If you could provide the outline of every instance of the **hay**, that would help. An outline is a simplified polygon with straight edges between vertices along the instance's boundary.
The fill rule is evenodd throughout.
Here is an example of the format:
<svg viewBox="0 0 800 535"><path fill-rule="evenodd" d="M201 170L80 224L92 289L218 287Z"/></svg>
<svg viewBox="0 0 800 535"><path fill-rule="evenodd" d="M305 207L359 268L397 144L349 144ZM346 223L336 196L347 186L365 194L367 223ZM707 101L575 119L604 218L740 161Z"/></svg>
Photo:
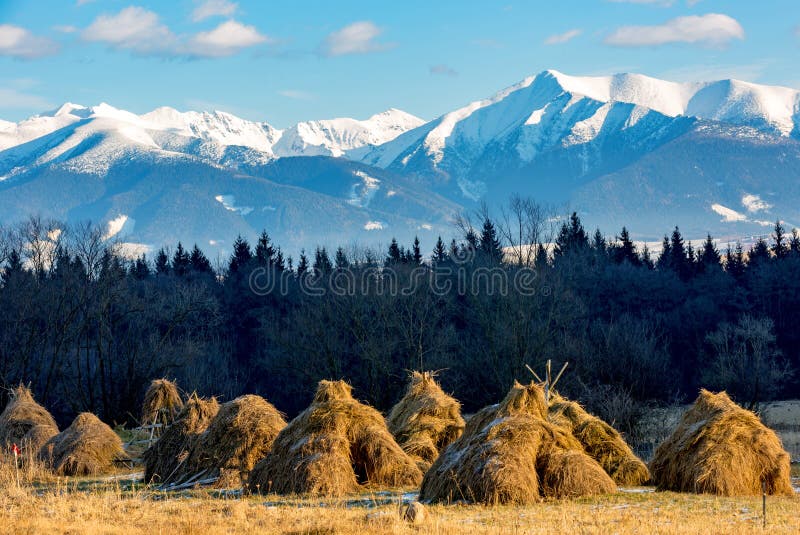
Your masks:
<svg viewBox="0 0 800 535"><path fill-rule="evenodd" d="M189 398L177 417L175 422L164 431L153 445L144 452L143 459L145 466L145 482L163 482L175 476L178 467L185 461L198 438L207 428L212 419L216 416L219 410L219 405L215 398L203 399L193 393Z"/></svg>
<svg viewBox="0 0 800 535"><path fill-rule="evenodd" d="M600 464L616 484L626 486L636 486L645 484L651 477L646 465L635 455L620 433L605 422L587 412L580 404L566 399L556 394L552 394L549 407L549 420L554 423L567 426L582 445L587 454Z"/></svg>
<svg viewBox="0 0 800 535"><path fill-rule="evenodd" d="M448 503L459 501L491 505L500 504L530 504L545 498L561 498L594 495L615 492L616 486L599 464L585 453L582 446L566 427L551 424L546 420L547 409L542 388L534 383L524 386L516 382L502 403L482 409L467 422L463 435L443 452L424 477L420 495L420 500Z"/></svg>
<svg viewBox="0 0 800 535"><path fill-rule="evenodd" d="M56 474L66 476L74 476L95 475L109 472L114 466L114 461L127 459L121 439L110 427L101 421L93 414L84 412L78 415L69 427L49 440L41 449L39 455L41 460L53 470Z"/></svg>
<svg viewBox="0 0 800 535"><path fill-rule="evenodd" d="M738 406L723 392L715 394L703 389L692 407L686 411L672 435L658 447L650 464L651 473L658 490L715 494L724 496L753 495L761 494L763 481L768 494L793 495L790 478L790 458L777 435L763 424L755 414Z"/></svg>
<svg viewBox="0 0 800 535"><path fill-rule="evenodd" d="M352 396L351 387L343 381L321 381L311 405L291 422L276 439L272 450L251 472L247 487L254 492L288 494L306 494L316 496L336 497L355 492L365 488L416 486L423 477L415 462L404 452L391 435L381 414L374 409L355 400Z"/></svg>
<svg viewBox="0 0 800 535"><path fill-rule="evenodd" d="M443 392L431 372L415 372L411 376L411 380L405 395L392 409L387 419L388 428L404 451L414 459L424 473L438 457L440 452L462 434L465 424L460 412L460 403Z"/></svg>
<svg viewBox="0 0 800 535"><path fill-rule="evenodd" d="M145 394L142 408L140 425L147 425L160 424L164 426L171 425L175 420L183 407L183 403L180 393L176 384L166 379L157 379L152 381Z"/></svg>
<svg viewBox="0 0 800 535"><path fill-rule="evenodd" d="M186 460L178 467L173 476L164 478L165 483L178 484L193 480L217 479L215 487L240 487L258 460L263 458L271 448L276 436L287 425L280 412L262 397L255 395L245 395L223 404L203 432L194 440Z"/></svg>
<svg viewBox="0 0 800 535"><path fill-rule="evenodd" d="M0 416L0 448L5 450L13 444L17 444L24 454L29 453L35 456L43 444L58 432L57 424L49 412L35 401L30 390L26 386L21 385L13 390L11 398Z"/></svg>

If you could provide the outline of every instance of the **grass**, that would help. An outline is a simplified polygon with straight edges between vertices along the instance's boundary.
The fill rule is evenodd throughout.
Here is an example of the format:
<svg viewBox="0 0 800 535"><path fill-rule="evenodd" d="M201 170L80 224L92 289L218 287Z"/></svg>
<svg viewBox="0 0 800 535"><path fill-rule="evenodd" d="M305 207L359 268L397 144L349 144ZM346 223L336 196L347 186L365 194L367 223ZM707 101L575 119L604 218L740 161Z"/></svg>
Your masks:
<svg viewBox="0 0 800 535"><path fill-rule="evenodd" d="M257 532L295 534L450 534L623 533L696 534L721 533L762 533L761 497L733 498L671 493L625 492L590 499L554 501L526 507L428 506L426 521L419 526L407 524L397 515L401 493L379 493L332 501L292 499L274 496L243 496L238 493L199 490L171 493L155 491L134 481L131 475L123 473L113 478L39 480L40 473L27 471L18 487L11 464L0 462L0 533L63 533L110 534L140 532L167 534L252 533ZM772 533L800 533L800 497L768 497L768 532Z"/></svg>

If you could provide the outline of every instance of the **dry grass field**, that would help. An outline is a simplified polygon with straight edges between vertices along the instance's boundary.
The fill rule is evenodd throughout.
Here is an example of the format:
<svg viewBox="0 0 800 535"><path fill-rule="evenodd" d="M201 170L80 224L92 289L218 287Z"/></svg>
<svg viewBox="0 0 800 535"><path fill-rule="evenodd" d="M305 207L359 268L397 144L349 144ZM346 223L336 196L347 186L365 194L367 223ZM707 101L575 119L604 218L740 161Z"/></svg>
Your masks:
<svg viewBox="0 0 800 535"><path fill-rule="evenodd" d="M653 492L651 488L627 489L615 494L589 499L554 501L526 507L428 506L423 524L412 525L402 521L398 513L400 500L410 495L384 493L356 496L341 500L292 500L271 496L242 496L237 493L201 490L167 493L150 490L142 486L129 473L102 479L54 479L41 472L23 470L21 483L17 485L12 466L5 461L0 467L0 533L60 533L83 534L149 533L168 534L265 533L302 534L434 534L611 533L718 534L762 533L761 498L721 498L712 496ZM788 497L769 497L767 501L767 532L772 533L800 533L800 496ZM793 474L800 477L800 469L795 465Z"/></svg>

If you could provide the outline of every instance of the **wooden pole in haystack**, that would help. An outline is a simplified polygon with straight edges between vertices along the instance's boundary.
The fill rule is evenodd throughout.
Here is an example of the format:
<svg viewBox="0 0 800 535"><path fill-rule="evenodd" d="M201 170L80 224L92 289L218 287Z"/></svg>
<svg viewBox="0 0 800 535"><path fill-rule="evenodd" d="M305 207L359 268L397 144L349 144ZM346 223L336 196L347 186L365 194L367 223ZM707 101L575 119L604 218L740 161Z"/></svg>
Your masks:
<svg viewBox="0 0 800 535"><path fill-rule="evenodd" d="M18 488L20 487L19 467L18 458L20 450L15 442L12 446L12 450L14 457L14 463L16 476L16 480Z"/></svg>
<svg viewBox="0 0 800 535"><path fill-rule="evenodd" d="M565 362L559 372L553 380L551 373L552 367L552 361L547 359L545 373L545 380L543 381L529 365L525 364L525 366L538 382L543 383L546 403L549 405L550 394L553 389L562 376L569 363Z"/></svg>
<svg viewBox="0 0 800 535"><path fill-rule="evenodd" d="M766 481L762 481L762 528L766 529Z"/></svg>

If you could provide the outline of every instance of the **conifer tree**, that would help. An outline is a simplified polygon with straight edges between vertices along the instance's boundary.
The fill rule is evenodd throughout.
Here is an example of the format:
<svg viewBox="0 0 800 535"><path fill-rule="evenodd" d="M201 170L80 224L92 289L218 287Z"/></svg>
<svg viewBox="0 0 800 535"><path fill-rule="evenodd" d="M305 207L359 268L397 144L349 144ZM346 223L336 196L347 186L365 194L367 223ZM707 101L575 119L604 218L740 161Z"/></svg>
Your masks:
<svg viewBox="0 0 800 535"><path fill-rule="evenodd" d="M568 222L563 223L555 243L554 252L555 257L564 256L568 254L585 250L588 246L588 237L576 212L573 212Z"/></svg>
<svg viewBox="0 0 800 535"><path fill-rule="evenodd" d="M333 266L329 256L325 247L317 247L315 251L315 257L313 267L316 270L320 273L324 274L328 274L333 270Z"/></svg>
<svg viewBox="0 0 800 535"><path fill-rule="evenodd" d="M189 257L189 262L191 270L197 273L213 273L213 269L209 260L195 243Z"/></svg>
<svg viewBox="0 0 800 535"><path fill-rule="evenodd" d="M285 271L287 266L286 265L282 251L280 247L277 246L275 256L275 266L278 271Z"/></svg>
<svg viewBox="0 0 800 535"><path fill-rule="evenodd" d="M712 269L716 269L721 267L720 262L721 260L719 252L710 234L709 233L701 251L700 250L698 261L698 267L702 270L707 272Z"/></svg>
<svg viewBox="0 0 800 535"><path fill-rule="evenodd" d="M415 237L413 245L411 263L415 266L421 265L422 261L422 257L420 248L420 244L419 240L417 236Z"/></svg>
<svg viewBox="0 0 800 535"><path fill-rule="evenodd" d="M662 242L662 248L659 256L656 263L656 267L660 270L664 270L672 268L672 257L671 246L669 238L665 235Z"/></svg>
<svg viewBox="0 0 800 535"><path fill-rule="evenodd" d="M748 254L748 267L757 265L770 259L770 249L766 242L763 238L759 237L755 244L751 248Z"/></svg>
<svg viewBox="0 0 800 535"><path fill-rule="evenodd" d="M792 228L792 236L789 241L789 250L792 255L796 256L800 255L800 234L796 228Z"/></svg>
<svg viewBox="0 0 800 535"><path fill-rule="evenodd" d="M635 245L630 238L627 228L623 226L620 236L616 238L619 243L614 248L614 258L617 263L627 262L634 266L640 266L640 260Z"/></svg>
<svg viewBox="0 0 800 535"><path fill-rule="evenodd" d="M147 260L146 255L142 254L141 256L137 257L131 267L130 273L132 277L139 280L143 280L148 278L150 274L150 269Z"/></svg>
<svg viewBox="0 0 800 535"><path fill-rule="evenodd" d="M498 262L502 261L503 257L502 245L497 235L497 232L491 220L487 217L484 222L478 246L483 256L492 262Z"/></svg>
<svg viewBox="0 0 800 535"><path fill-rule="evenodd" d="M335 268L340 270L346 269L351 265L344 250L341 246L337 248L335 255Z"/></svg>
<svg viewBox="0 0 800 535"><path fill-rule="evenodd" d="M683 279L688 278L690 269L688 257L684 241L678 227L676 226L673 231L670 241L670 267Z"/></svg>
<svg viewBox="0 0 800 535"><path fill-rule="evenodd" d="M0 281L4 287L8 284L11 279L18 273L23 272L23 264L19 254L16 249L12 249L8 255L5 269L0 274Z"/></svg>
<svg viewBox="0 0 800 535"><path fill-rule="evenodd" d="M188 273L190 266L190 261L189 254L184 249L181 242L179 242L172 259L172 269L174 274L180 277L184 276Z"/></svg>
<svg viewBox="0 0 800 535"><path fill-rule="evenodd" d="M168 255L164 248L161 248L156 255L155 264L156 275L168 275L170 272L170 264Z"/></svg>
<svg viewBox="0 0 800 535"><path fill-rule="evenodd" d="M309 262L304 250L303 248L300 255L297 268L297 273L298 277L301 277L307 273L309 269Z"/></svg>
<svg viewBox="0 0 800 535"><path fill-rule="evenodd" d="M229 266L228 268L230 273L235 273L244 268L249 264L253 257L249 244L240 234L233 244L233 252L229 262Z"/></svg>
<svg viewBox="0 0 800 535"><path fill-rule="evenodd" d="M260 266L265 267L274 263L275 249L271 243L269 236L265 230L259 236L255 249L255 258Z"/></svg>
<svg viewBox="0 0 800 535"><path fill-rule="evenodd" d="M645 267L651 270L655 268L655 264L653 260L649 249L646 243L645 243L642 250L641 259L641 264Z"/></svg>
<svg viewBox="0 0 800 535"><path fill-rule="evenodd" d="M733 276L738 279L743 276L745 269L745 265L743 248L741 242L737 242L734 251L731 251L729 244L726 256L726 271Z"/></svg>
<svg viewBox="0 0 800 535"><path fill-rule="evenodd" d="M404 254L397 242L397 241L394 237L390 244L385 262L385 265L393 265L401 263L403 259Z"/></svg>
<svg viewBox="0 0 800 535"><path fill-rule="evenodd" d="M534 265L537 270L541 270L548 267L548 257L547 252L543 244L539 243L536 247L536 249L534 261Z"/></svg>
<svg viewBox="0 0 800 535"><path fill-rule="evenodd" d="M432 260L436 263L440 263L444 262L447 258L447 251L444 243L441 237L439 235L432 254Z"/></svg>
<svg viewBox="0 0 800 535"><path fill-rule="evenodd" d="M785 230L779 218L775 223L772 236L774 243L772 249L772 251L776 259L781 259L785 257L789 250L789 246L786 242L786 235Z"/></svg>

